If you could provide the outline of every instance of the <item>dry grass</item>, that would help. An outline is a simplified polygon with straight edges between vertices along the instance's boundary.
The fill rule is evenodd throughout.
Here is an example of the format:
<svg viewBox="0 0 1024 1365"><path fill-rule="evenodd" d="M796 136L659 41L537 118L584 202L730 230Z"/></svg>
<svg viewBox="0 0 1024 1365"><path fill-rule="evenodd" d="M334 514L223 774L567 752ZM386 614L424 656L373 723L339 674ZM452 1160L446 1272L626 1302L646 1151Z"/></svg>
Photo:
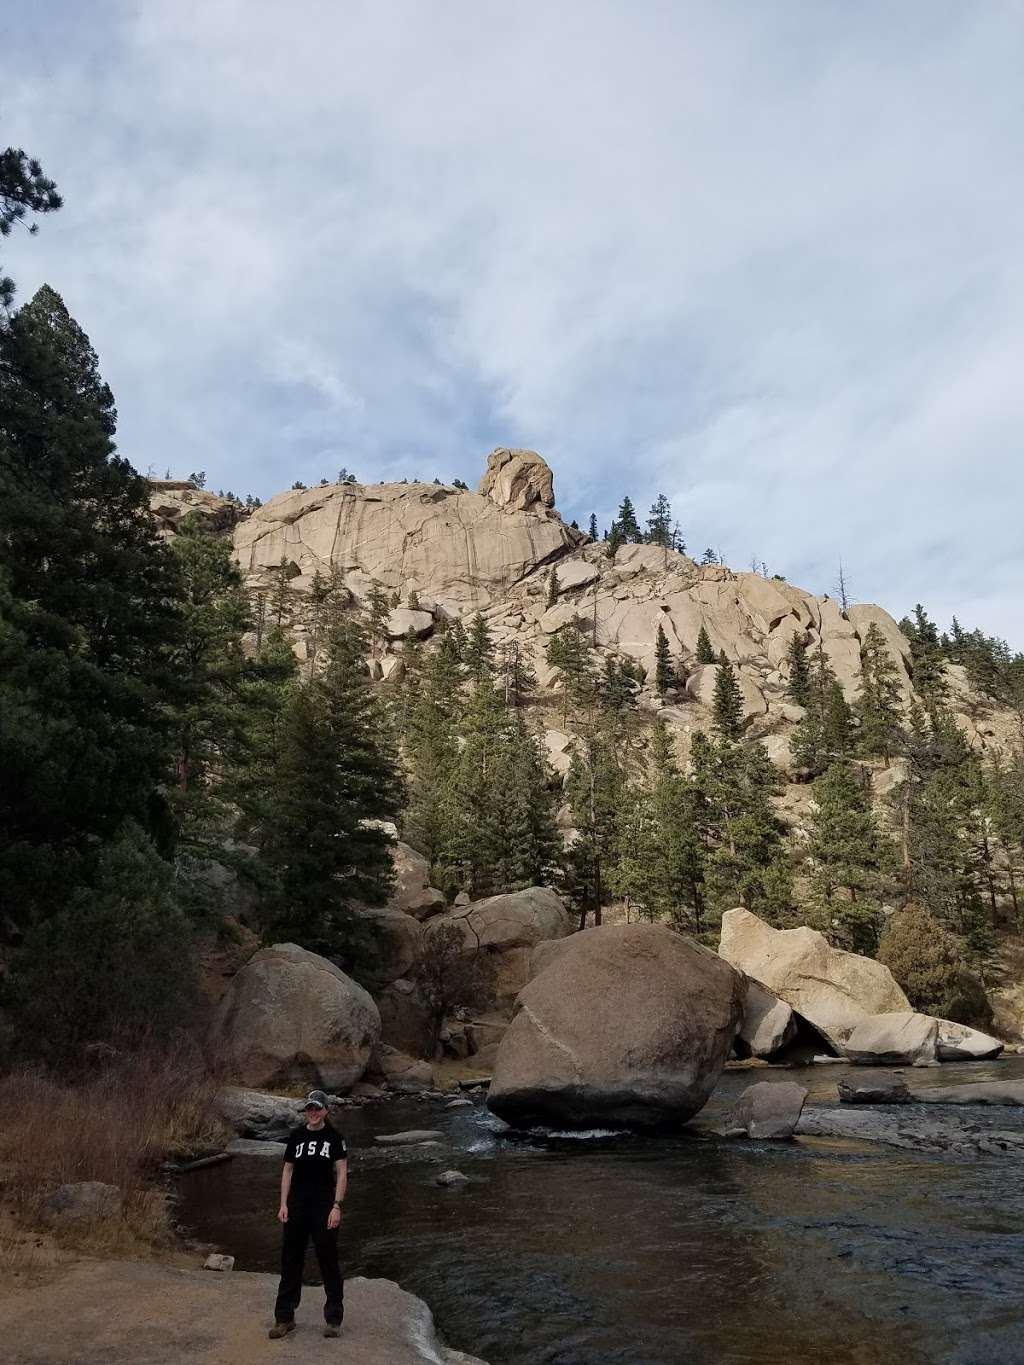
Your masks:
<svg viewBox="0 0 1024 1365"><path fill-rule="evenodd" d="M0 1077L0 1162L4 1205L21 1229L39 1228L45 1197L66 1182L97 1181L117 1186L125 1196L122 1219L53 1228L59 1240L106 1254L139 1254L169 1244L172 1234L166 1195L157 1182L161 1163L174 1155L186 1158L219 1148L227 1136L212 1104L218 1083L198 1057L186 1047L173 1053L145 1054L116 1061L76 1083L66 1083L27 1069ZM0 1240L0 1258L10 1259L16 1254L7 1238Z"/></svg>

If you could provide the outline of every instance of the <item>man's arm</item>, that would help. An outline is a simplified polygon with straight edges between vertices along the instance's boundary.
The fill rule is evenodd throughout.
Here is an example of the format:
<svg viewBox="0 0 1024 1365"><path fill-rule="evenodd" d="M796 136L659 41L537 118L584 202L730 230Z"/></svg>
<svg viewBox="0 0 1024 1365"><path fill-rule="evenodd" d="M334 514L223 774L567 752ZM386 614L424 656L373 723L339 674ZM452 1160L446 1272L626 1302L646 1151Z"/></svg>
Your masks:
<svg viewBox="0 0 1024 1365"><path fill-rule="evenodd" d="M283 1223L288 1221L287 1201L294 1169L294 1163L286 1160L283 1164L282 1168L280 1202L278 1219Z"/></svg>
<svg viewBox="0 0 1024 1365"><path fill-rule="evenodd" d="M339 1226L341 1218L341 1205L344 1199L347 1187L347 1158L334 1162L335 1176L335 1186L334 1205L331 1210L328 1220L328 1227L333 1229Z"/></svg>

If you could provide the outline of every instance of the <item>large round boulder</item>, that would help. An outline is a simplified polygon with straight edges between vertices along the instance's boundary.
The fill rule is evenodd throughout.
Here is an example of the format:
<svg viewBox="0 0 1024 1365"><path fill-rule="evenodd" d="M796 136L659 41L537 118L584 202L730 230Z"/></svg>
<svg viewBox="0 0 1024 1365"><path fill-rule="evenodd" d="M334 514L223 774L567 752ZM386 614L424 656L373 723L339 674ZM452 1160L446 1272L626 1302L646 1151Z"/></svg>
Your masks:
<svg viewBox="0 0 1024 1365"><path fill-rule="evenodd" d="M381 1032L380 1015L370 994L328 960L294 944L285 943L261 950L235 976L221 1002L212 1029L211 1043L215 1054L226 1062L235 1080L246 1086L262 1089L289 1086L316 1086L340 1093L348 1090L363 1074Z"/></svg>
<svg viewBox="0 0 1024 1365"><path fill-rule="evenodd" d="M539 942L564 938L571 931L572 921L559 896L549 887L535 886L516 892L494 896L459 907L429 921L426 927L428 936L444 925L459 931L466 952L485 952L493 973L492 988L495 1002L509 1006L529 978L531 953Z"/></svg>
<svg viewBox="0 0 1024 1365"><path fill-rule="evenodd" d="M620 924L587 929L561 942L517 997L514 1016L498 1050L487 1104L496 1114L515 1125L650 1127L689 1119L701 1109L717 1082L735 1037L744 1001L744 978L716 955L667 928L648 924Z"/></svg>
<svg viewBox="0 0 1024 1365"><path fill-rule="evenodd" d="M766 987L816 1028L838 1050L855 1027L870 1016L895 1012L910 1012L909 1002L884 963L832 947L822 934L806 926L779 931L741 907L723 914L719 953L728 962Z"/></svg>

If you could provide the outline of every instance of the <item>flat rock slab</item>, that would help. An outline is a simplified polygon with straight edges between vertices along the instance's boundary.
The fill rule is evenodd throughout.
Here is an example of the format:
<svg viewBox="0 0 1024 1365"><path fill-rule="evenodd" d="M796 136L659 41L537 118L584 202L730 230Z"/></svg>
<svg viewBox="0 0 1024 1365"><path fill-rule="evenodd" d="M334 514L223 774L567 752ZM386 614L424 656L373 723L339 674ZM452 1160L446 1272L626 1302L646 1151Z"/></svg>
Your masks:
<svg viewBox="0 0 1024 1365"><path fill-rule="evenodd" d="M232 1155L271 1157L279 1159L283 1158L286 1148L286 1143L275 1141L238 1138L229 1142L226 1151Z"/></svg>
<svg viewBox="0 0 1024 1365"><path fill-rule="evenodd" d="M860 1082L843 1080L839 1082L837 1087L840 1103L847 1104L878 1105L910 1103L914 1097L904 1082Z"/></svg>
<svg viewBox="0 0 1024 1365"><path fill-rule="evenodd" d="M308 1362L328 1357L356 1365L485 1365L480 1359L442 1346L427 1305L389 1280L352 1278L345 1285L346 1316L339 1343L325 1343L321 1336L322 1291L307 1288L297 1316L297 1330L282 1341L268 1340L278 1277L244 1272L221 1275L137 1262L84 1261L61 1273L57 1282L0 1289L0 1330L4 1365L70 1365L74 1361L108 1365L259 1365L263 1362Z"/></svg>
<svg viewBox="0 0 1024 1365"><path fill-rule="evenodd" d="M443 1139L444 1134L438 1130L408 1130L396 1133L376 1135L374 1141L379 1144L391 1146L408 1145L430 1142L436 1142Z"/></svg>
<svg viewBox="0 0 1024 1365"><path fill-rule="evenodd" d="M968 1116L945 1114L937 1108L924 1115L915 1105L906 1108L902 1106L875 1108L865 1106L805 1107L796 1128L797 1135L862 1140L918 1151L949 1153L961 1157L976 1157L980 1155L1013 1155L1019 1160L1024 1154L1024 1131L1010 1132L990 1130L970 1121Z"/></svg>
<svg viewBox="0 0 1024 1365"><path fill-rule="evenodd" d="M966 1104L1024 1106L1024 1081L997 1082L987 1081L958 1084L952 1086L923 1088L913 1091L914 1102L934 1104Z"/></svg>

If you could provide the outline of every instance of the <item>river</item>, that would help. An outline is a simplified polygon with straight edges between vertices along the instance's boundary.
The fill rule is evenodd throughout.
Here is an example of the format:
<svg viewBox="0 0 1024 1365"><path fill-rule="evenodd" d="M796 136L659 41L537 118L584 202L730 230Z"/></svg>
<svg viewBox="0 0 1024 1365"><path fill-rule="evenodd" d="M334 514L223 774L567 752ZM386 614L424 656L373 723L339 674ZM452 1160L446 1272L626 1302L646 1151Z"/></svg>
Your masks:
<svg viewBox="0 0 1024 1365"><path fill-rule="evenodd" d="M1024 1168L1014 1157L955 1158L858 1142L808 1137L777 1144L676 1136L512 1134L484 1108L446 1110L444 1103L402 1099L346 1112L341 1123L352 1151L342 1244L346 1273L392 1278L427 1301L447 1341L496 1365L853 1365L1013 1365L1024 1360ZM276 1270L280 1235L276 1217L279 1161L253 1156L180 1177L178 1217L186 1231L235 1255L238 1270ZM754 1080L796 1080L810 1088L810 1101L831 1102L846 1064L726 1072L705 1114L724 1113L737 1093ZM915 1085L1024 1076L1024 1058L899 1073ZM443 1130L440 1147L386 1149L373 1145L374 1134L416 1127ZM970 1121L1004 1130L1024 1127L1024 1110L977 1108ZM470 1177L465 1187L441 1188L434 1177L449 1167ZM858 1079L892 1073L855 1068ZM320 1290L307 1291L319 1312Z"/></svg>

